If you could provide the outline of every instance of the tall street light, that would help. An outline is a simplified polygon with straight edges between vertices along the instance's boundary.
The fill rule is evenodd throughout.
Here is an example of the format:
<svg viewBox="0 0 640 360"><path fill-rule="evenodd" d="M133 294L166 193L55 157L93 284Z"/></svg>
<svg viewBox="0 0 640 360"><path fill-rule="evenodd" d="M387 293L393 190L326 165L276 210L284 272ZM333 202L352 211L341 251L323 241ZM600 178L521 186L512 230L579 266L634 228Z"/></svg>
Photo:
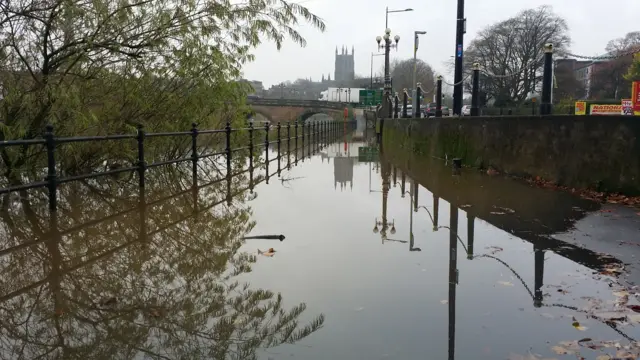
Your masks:
<svg viewBox="0 0 640 360"><path fill-rule="evenodd" d="M395 44L392 44L391 35L391 30L387 28L383 37L379 36L375 37L378 44L378 49L384 49L385 59L385 67L384 90L384 97L385 101L383 101L383 113L386 117L389 112L389 108L391 105L390 99L392 90L391 86L390 77L390 62L389 57L391 48L397 48L401 36L397 35L394 38ZM380 44L382 40L384 40L384 44Z"/></svg>
<svg viewBox="0 0 640 360"><path fill-rule="evenodd" d="M462 82L463 70L463 38L466 31L466 20L464 17L464 0L457 0L457 18L456 41L454 85L453 102L453 114L460 115L463 101L463 86Z"/></svg>
<svg viewBox="0 0 640 360"><path fill-rule="evenodd" d="M373 89L373 57L376 56L384 56L384 54L374 54L372 51L371 56L371 73L370 77L371 81L370 88Z"/></svg>
<svg viewBox="0 0 640 360"><path fill-rule="evenodd" d="M413 9L411 8L396 10L389 10L388 6L387 8L386 6L385 28L388 28L388 14L390 13L409 12L413 11Z"/></svg>
<svg viewBox="0 0 640 360"><path fill-rule="evenodd" d="M414 59L413 79L412 84L413 88L412 93L412 99L415 99L417 94L416 91L417 88L416 83L417 61L417 52L419 44L419 35L423 35L427 33L426 31L414 31ZM412 106L412 117L415 117L416 111L416 106ZM414 104L415 103L417 104L418 103L414 100Z"/></svg>

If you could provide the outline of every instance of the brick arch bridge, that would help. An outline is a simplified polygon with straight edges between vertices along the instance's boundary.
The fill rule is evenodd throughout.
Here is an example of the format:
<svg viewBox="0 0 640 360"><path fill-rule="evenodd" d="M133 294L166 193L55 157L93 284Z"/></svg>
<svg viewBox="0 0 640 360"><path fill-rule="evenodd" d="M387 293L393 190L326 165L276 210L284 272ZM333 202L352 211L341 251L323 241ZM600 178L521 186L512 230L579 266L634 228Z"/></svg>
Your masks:
<svg viewBox="0 0 640 360"><path fill-rule="evenodd" d="M342 119L344 108L349 105L344 103L315 100L274 99L253 98L249 98L247 102L250 106L252 111L246 117L251 117L257 114L272 122L306 121L311 116L317 114L325 114L333 118Z"/></svg>

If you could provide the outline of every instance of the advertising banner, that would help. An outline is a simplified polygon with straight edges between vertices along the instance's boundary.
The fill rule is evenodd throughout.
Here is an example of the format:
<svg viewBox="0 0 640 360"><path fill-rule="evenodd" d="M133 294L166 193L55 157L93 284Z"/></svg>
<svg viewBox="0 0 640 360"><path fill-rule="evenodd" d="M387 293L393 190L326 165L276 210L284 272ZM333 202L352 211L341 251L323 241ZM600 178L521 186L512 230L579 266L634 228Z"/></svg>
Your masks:
<svg viewBox="0 0 640 360"><path fill-rule="evenodd" d="M633 104L632 99L624 99L621 101L622 105L622 115L632 115L634 114L633 109Z"/></svg>
<svg viewBox="0 0 640 360"><path fill-rule="evenodd" d="M587 106L585 101L579 101L575 103L575 109L574 114L577 115L586 115Z"/></svg>
<svg viewBox="0 0 640 360"><path fill-rule="evenodd" d="M590 115L620 115L622 112L622 104L590 104Z"/></svg>
<svg viewBox="0 0 640 360"><path fill-rule="evenodd" d="M632 84L632 98L634 114L640 116L640 81L634 81Z"/></svg>

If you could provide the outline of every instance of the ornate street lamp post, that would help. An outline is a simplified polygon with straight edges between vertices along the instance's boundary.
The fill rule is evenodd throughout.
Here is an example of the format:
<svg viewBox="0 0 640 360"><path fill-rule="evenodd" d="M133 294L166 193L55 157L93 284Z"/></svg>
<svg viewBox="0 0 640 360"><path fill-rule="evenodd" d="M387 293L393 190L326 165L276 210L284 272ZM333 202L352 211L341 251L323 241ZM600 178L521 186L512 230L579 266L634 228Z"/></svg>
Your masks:
<svg viewBox="0 0 640 360"><path fill-rule="evenodd" d="M384 49L385 59L385 65L384 90L383 111L384 116L389 116L392 107L391 102L391 93L392 91L390 75L390 49L393 48L397 50L400 37L401 36L397 35L392 39L396 42L392 44L391 35L391 31L388 27L385 31L384 36L377 36L376 41L378 44L378 50ZM384 44L381 44L382 40L384 40Z"/></svg>

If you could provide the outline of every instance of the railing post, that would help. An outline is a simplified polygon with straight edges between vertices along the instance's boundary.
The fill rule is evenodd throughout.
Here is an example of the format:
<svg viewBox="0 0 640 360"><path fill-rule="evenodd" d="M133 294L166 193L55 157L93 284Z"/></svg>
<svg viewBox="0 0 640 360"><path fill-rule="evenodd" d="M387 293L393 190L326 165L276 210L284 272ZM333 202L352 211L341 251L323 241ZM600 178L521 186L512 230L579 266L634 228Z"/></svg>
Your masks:
<svg viewBox="0 0 640 360"><path fill-rule="evenodd" d="M253 163L253 132L254 128L253 127L253 122L250 122L249 125L249 166L250 172L252 175Z"/></svg>
<svg viewBox="0 0 640 360"><path fill-rule="evenodd" d="M137 134L138 156L138 163L139 187L144 189L145 185L145 176L146 166L145 159L144 146L145 132L141 123L137 127Z"/></svg>
<svg viewBox="0 0 640 360"><path fill-rule="evenodd" d="M287 167L289 170L290 168L290 162L291 142L291 138L290 134L291 124L289 121L287 124Z"/></svg>
<svg viewBox="0 0 640 360"><path fill-rule="evenodd" d="M227 122L225 127L226 141L226 147L225 151L226 151L227 173L228 177L231 173L231 162L232 158L231 145L231 126L230 122Z"/></svg>
<svg viewBox="0 0 640 360"><path fill-rule="evenodd" d="M318 142L317 139L317 124L315 121L311 124L312 128L312 143L311 141L312 147L310 153L315 153L316 151L316 147Z"/></svg>
<svg viewBox="0 0 640 360"><path fill-rule="evenodd" d="M308 147L307 154L310 158L311 155L312 141L312 134L311 123L309 123L308 126Z"/></svg>
<svg viewBox="0 0 640 360"><path fill-rule="evenodd" d="M416 109L414 109L415 118L421 118L422 113L421 112L421 100L423 92L420 83L418 83L416 89L416 99L415 103L416 105Z"/></svg>
<svg viewBox="0 0 640 360"><path fill-rule="evenodd" d="M305 126L306 128L304 121L301 125L302 130L301 141L301 157L303 162L304 162L305 154Z"/></svg>
<svg viewBox="0 0 640 360"><path fill-rule="evenodd" d="M277 127L277 171L278 177L280 176L281 172L281 124L282 123L278 122Z"/></svg>
<svg viewBox="0 0 640 360"><path fill-rule="evenodd" d="M198 160L197 149L197 140L198 132L197 125L194 121L192 124L191 132L192 142L191 150L192 170L192 186L196 188L198 184L197 177Z"/></svg>
<svg viewBox="0 0 640 360"><path fill-rule="evenodd" d="M45 138L47 154L47 183L49 203L49 208L50 212L55 212L57 209L57 176L56 172L55 151L56 146L53 131L53 126L50 124L46 126Z"/></svg>
<svg viewBox="0 0 640 360"><path fill-rule="evenodd" d="M268 152L269 148L269 135L270 123L267 122L265 126L265 138L264 142L265 150L265 160L266 178L266 182L268 185L269 177L269 156Z"/></svg>
<svg viewBox="0 0 640 360"><path fill-rule="evenodd" d="M298 149L299 151L298 144L298 122L296 119L295 126L295 148L294 146L295 154L295 163L299 162L298 161Z"/></svg>

